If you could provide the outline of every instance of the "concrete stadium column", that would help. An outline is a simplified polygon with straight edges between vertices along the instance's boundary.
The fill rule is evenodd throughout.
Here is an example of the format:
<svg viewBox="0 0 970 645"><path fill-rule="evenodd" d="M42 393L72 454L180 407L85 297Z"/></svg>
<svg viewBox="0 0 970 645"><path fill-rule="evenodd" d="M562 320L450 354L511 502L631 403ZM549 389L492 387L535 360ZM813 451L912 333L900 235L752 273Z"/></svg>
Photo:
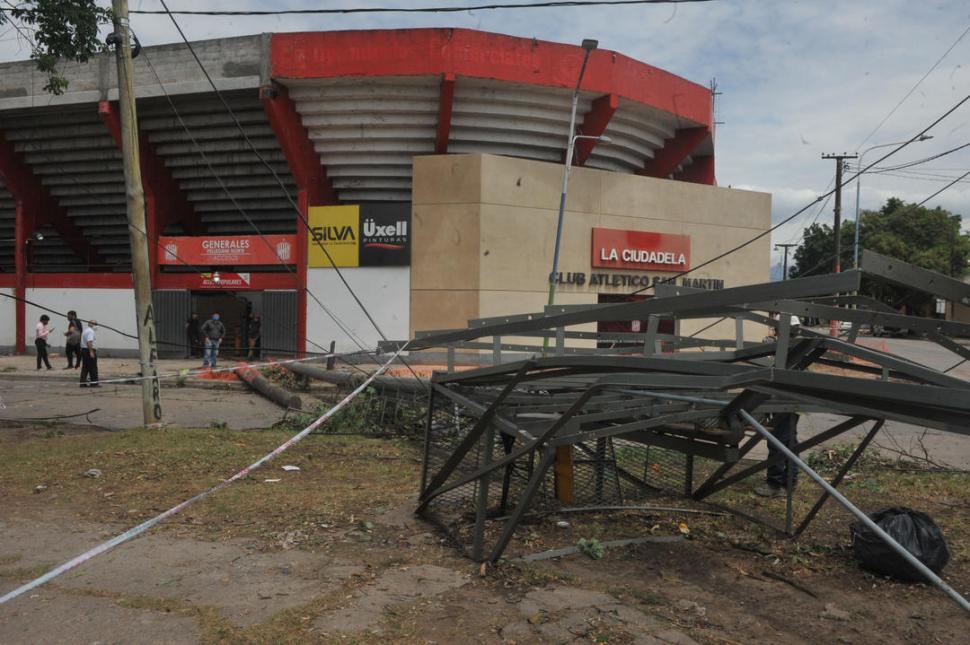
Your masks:
<svg viewBox="0 0 970 645"><path fill-rule="evenodd" d="M15 306L15 324L16 330L15 351L20 356L26 352L26 314L27 258L27 242L33 234L33 218L26 200L17 196L16 202L15 221L15 296L17 300Z"/></svg>
<svg viewBox="0 0 970 645"><path fill-rule="evenodd" d="M647 161L644 167L636 174L660 178L668 178L677 168L711 133L708 127L697 127L695 128L684 128L677 130L674 137L665 141L664 147L655 151L655 156Z"/></svg>
<svg viewBox="0 0 970 645"><path fill-rule="evenodd" d="M0 131L0 173L10 192L18 202L23 202L24 213L32 219L32 228L28 234L33 234L34 228L48 225L52 227L64 243L81 259L89 265L103 264L103 260L92 245L85 239L81 230L73 223L66 211L50 193L10 143Z"/></svg>
<svg viewBox="0 0 970 645"><path fill-rule="evenodd" d="M445 154L448 150L448 143L450 132L454 101L454 95L456 78L454 74L447 73L442 76L439 93L439 103L438 120L436 130L435 154Z"/></svg>
<svg viewBox="0 0 970 645"><path fill-rule="evenodd" d="M577 134L596 137L602 136L619 105L619 97L615 94L607 94L594 100L590 110L586 114ZM575 166L584 166L599 141L589 139L581 139L576 141L573 162ZM565 150L562 157L565 163Z"/></svg>
<svg viewBox="0 0 970 645"><path fill-rule="evenodd" d="M195 213L194 208L179 186L145 134L139 133L139 155L146 208L146 235L149 241L149 256L153 286L157 284L158 271L157 260L158 237L163 234L165 227L172 223L180 223L188 235L201 235L205 233L205 228ZM104 100L99 102L98 113L119 149L121 148L121 126L117 103Z"/></svg>
<svg viewBox="0 0 970 645"><path fill-rule="evenodd" d="M297 349L301 356L306 352L307 310L308 207L318 205L336 204L337 199L320 158L311 141L293 102L289 97L285 87L276 84L260 87L260 99L298 189L297 202L299 212L296 223L296 251L295 256L297 279Z"/></svg>
<svg viewBox="0 0 970 645"><path fill-rule="evenodd" d="M17 299L15 305L15 353L20 354L26 353L26 294L28 263L28 250L27 245L34 232L36 220L35 216L39 196L33 188L30 175L26 173L22 164L12 145L0 134L0 175L15 201L15 273L14 294Z"/></svg>

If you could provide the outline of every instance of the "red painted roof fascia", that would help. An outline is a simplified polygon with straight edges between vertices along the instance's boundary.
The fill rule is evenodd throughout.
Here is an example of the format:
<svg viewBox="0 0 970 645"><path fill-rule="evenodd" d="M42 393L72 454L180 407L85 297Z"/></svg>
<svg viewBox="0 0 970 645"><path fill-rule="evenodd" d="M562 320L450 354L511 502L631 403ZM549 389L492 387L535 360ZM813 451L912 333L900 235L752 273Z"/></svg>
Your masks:
<svg viewBox="0 0 970 645"><path fill-rule="evenodd" d="M374 76L452 75L552 87L573 88L584 55L583 48L576 46L465 29L429 28L421 29L369 30L272 34L270 48L272 77L290 79ZM657 108L705 126L712 125L710 89L660 69L608 50L595 50L592 54L582 83L583 91L611 94Z"/></svg>

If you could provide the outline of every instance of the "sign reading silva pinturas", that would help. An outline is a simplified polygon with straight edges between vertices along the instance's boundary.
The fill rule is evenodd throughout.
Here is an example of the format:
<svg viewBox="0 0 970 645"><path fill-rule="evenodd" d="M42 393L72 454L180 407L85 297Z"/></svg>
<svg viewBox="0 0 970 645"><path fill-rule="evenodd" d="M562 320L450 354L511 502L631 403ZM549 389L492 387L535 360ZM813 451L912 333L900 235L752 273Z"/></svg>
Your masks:
<svg viewBox="0 0 970 645"><path fill-rule="evenodd" d="M601 228L592 228L592 267L604 268L680 272L690 268L690 236L684 235Z"/></svg>
<svg viewBox="0 0 970 645"><path fill-rule="evenodd" d="M408 266L410 262L410 226L411 220L410 203L388 203L310 207L308 213L311 232L308 242L308 267L313 268L386 266Z"/></svg>
<svg viewBox="0 0 970 645"><path fill-rule="evenodd" d="M262 237L254 236L163 236L159 238L158 251L158 264L163 265L215 266L238 265L264 265L293 264L295 260L295 235L266 235Z"/></svg>

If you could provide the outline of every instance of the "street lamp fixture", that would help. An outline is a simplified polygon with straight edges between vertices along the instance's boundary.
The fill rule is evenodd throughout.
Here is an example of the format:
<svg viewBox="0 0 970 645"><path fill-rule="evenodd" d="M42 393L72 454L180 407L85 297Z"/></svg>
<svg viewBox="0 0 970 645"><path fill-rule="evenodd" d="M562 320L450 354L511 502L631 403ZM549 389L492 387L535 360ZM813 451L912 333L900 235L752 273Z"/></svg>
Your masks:
<svg viewBox="0 0 970 645"><path fill-rule="evenodd" d="M32 241L41 241L44 239L44 235L39 232L35 232L31 237L25 240L25 244L29 244ZM0 242L15 242L18 240L15 238L10 238L6 239L0 239Z"/></svg>
<svg viewBox="0 0 970 645"><path fill-rule="evenodd" d="M909 140L876 145L865 149L858 156L858 161L860 173L856 180L855 226L853 249L853 268L859 268L860 234L860 197L862 176L861 172L864 168L863 161L865 155L872 150L905 144ZM933 135L929 135L923 134L914 141L917 142L922 142L933 138Z"/></svg>
<svg viewBox="0 0 970 645"><path fill-rule="evenodd" d="M613 141L610 137L603 135L584 135L578 134L571 137L568 143L563 175L563 180L558 219L552 271L550 275L550 285L548 305L554 304L556 280L557 275L565 207L569 181L575 148L576 140L591 140L608 144Z"/></svg>

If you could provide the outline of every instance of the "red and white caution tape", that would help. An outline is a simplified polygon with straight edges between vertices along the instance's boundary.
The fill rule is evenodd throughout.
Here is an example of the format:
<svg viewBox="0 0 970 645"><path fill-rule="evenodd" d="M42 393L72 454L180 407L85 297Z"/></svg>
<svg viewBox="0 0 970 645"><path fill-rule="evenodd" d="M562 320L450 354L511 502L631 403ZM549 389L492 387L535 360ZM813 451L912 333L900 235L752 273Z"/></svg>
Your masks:
<svg viewBox="0 0 970 645"><path fill-rule="evenodd" d="M49 572L15 589L0 597L0 606L50 581L64 573L125 542L143 533L157 524L217 491L246 476L303 439L346 406L363 391L398 358L407 345L405 345L375 371L352 392L305 428L269 453L227 479L158 515L91 549L62 564Z"/></svg>

